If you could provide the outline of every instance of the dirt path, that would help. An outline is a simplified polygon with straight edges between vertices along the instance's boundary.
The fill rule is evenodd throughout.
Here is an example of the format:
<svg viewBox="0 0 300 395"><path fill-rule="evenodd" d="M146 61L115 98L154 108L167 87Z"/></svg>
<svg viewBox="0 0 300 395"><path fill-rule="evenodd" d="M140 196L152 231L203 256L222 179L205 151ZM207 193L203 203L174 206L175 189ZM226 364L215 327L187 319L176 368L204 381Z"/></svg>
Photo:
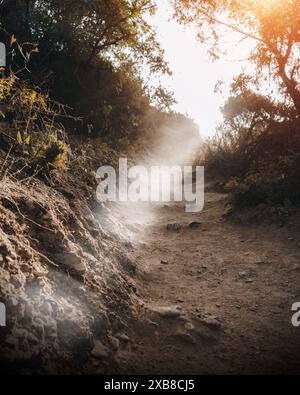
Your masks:
<svg viewBox="0 0 300 395"><path fill-rule="evenodd" d="M300 245L289 233L288 229L264 225L234 225L223 219L225 195L207 192L205 210L199 214L186 214L181 204L164 205L157 206L148 222L143 212L135 212L137 220L132 229L138 241L135 245L143 274L138 281L138 289L145 303L139 314L139 323L131 323L131 342L119 350L119 363L121 372L131 374L212 374L293 373L300 372L300 330L291 326L291 305L300 299L300 272L294 269L300 265ZM164 318L159 308L179 306L180 316L172 318ZM167 223L180 223L182 227L179 232L167 230ZM190 228L189 224L194 221L200 222L199 227Z"/></svg>

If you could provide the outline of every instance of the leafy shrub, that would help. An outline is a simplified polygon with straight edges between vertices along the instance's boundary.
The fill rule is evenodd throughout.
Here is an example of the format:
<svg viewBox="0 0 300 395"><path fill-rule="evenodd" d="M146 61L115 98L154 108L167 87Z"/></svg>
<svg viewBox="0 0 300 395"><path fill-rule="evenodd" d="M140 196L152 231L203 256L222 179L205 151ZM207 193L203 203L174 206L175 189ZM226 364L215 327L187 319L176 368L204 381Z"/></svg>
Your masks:
<svg viewBox="0 0 300 395"><path fill-rule="evenodd" d="M219 134L206 145L205 155L207 170L225 185L225 190L230 193L234 204L240 206L252 206L264 202L272 202L280 205L286 200L296 203L300 202L300 176L299 172L300 160L300 121L294 113L287 107L270 103L265 99L254 94L250 95L248 91L242 93L239 97L231 98L224 107L225 115L225 121L219 130Z"/></svg>
<svg viewBox="0 0 300 395"><path fill-rule="evenodd" d="M48 134L45 139L40 145L37 149L35 155L35 160L37 165L43 169L47 169L50 171L54 169L65 170L67 169L67 163L69 155L69 146L63 141L58 139L57 135L53 134Z"/></svg>

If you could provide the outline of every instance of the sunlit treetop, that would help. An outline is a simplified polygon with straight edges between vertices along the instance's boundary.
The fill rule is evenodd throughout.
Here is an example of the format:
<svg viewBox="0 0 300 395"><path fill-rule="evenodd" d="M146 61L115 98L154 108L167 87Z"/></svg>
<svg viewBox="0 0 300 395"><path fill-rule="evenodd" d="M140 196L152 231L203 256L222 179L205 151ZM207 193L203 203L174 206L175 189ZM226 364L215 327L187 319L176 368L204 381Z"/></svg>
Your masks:
<svg viewBox="0 0 300 395"><path fill-rule="evenodd" d="M300 80L300 63L299 58L295 50L300 42L300 0L173 0L176 17L181 23L195 25L198 29L198 38L210 46L210 56L217 57L222 53L221 39L227 30L237 33L241 37L237 40L246 39L252 40L255 45L248 59L257 65L257 78L267 71L272 78L279 81L283 88L284 92L290 96L300 115L300 92L298 88Z"/></svg>

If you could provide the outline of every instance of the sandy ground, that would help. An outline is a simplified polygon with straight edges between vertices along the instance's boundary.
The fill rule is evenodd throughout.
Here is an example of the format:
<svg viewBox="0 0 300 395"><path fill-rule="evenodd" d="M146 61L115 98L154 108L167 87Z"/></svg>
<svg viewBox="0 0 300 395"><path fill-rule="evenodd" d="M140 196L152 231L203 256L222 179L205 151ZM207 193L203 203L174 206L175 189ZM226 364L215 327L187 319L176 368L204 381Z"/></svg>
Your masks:
<svg viewBox="0 0 300 395"><path fill-rule="evenodd" d="M138 319L128 327L132 341L119 350L120 373L133 374L251 374L300 373L300 328L294 328L291 323L293 303L300 301L300 244L295 235L291 235L289 230L272 225L236 225L223 218L226 196L213 192L207 192L204 212L196 214L186 214L182 204L159 205L151 209L151 213L147 215L145 209L134 208L134 217L129 213L133 238L133 252L138 259L141 274L138 278L138 291L145 304L140 310ZM160 308L176 306L181 316L170 318L163 317ZM167 225L176 222L182 227L178 232L167 229ZM194 221L200 222L198 227L190 228L189 224Z"/></svg>

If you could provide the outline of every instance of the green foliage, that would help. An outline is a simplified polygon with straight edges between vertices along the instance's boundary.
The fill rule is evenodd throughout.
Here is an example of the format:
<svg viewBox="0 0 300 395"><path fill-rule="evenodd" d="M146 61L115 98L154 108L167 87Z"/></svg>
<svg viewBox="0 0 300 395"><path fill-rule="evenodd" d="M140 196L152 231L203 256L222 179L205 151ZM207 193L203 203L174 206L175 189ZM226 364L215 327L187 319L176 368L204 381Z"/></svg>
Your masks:
<svg viewBox="0 0 300 395"><path fill-rule="evenodd" d="M36 151L34 155L35 164L43 169L47 169L50 171L54 169L63 170L67 170L67 164L69 153L69 148L67 144L63 141L58 139L57 135L53 134L49 134L43 139L42 143L37 146Z"/></svg>
<svg viewBox="0 0 300 395"><path fill-rule="evenodd" d="M66 121L65 126L70 130L92 136L100 136L106 140L115 142L126 139L133 142L138 134L143 133L143 124L151 102L166 111L173 102L171 96L162 89L158 91L145 86L140 76L141 65L146 65L150 73L170 73L168 67L163 58L163 53L157 41L154 31L147 22L146 15L155 11L155 2L151 0L69 0L65 1L51 0L31 1L11 0L2 2L0 6L1 23L5 30L11 34L6 38L9 46L12 33L14 38L13 47L19 43L36 43L35 52L39 48L39 55L32 57L29 63L30 75L24 70L19 75L23 78L30 79L36 86L42 86L44 93L50 90L52 99L70 106L70 114L83 119L81 123ZM10 66L14 69L21 55L16 52L14 59ZM21 48L26 52L26 46Z"/></svg>
<svg viewBox="0 0 300 395"><path fill-rule="evenodd" d="M299 132L300 122L293 112L289 108L271 102L266 98L246 90L229 99L224 107L225 121L219 128L219 133L214 140L207 144L206 151L206 162L208 170L225 184L225 190L231 193L234 203L238 205L255 205L259 203L271 201L277 203L283 203L286 198L295 203L300 201L300 178L298 170L300 163L300 137Z"/></svg>

